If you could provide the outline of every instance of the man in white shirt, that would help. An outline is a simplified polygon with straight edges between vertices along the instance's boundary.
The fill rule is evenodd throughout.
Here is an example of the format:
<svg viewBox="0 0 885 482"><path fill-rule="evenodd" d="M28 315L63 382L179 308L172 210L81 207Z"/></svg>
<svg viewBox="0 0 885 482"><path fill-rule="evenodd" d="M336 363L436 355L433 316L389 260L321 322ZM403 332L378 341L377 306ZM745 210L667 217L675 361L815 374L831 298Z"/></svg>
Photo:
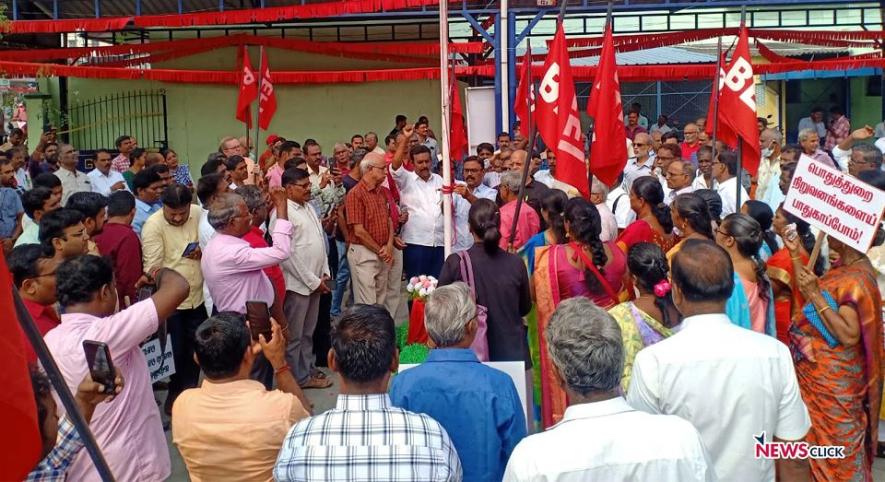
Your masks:
<svg viewBox="0 0 885 482"><path fill-rule="evenodd" d="M664 174L667 186L670 190L665 199L665 203L669 206L678 195L685 193L689 193L695 190L692 184L694 180L695 171L693 165L687 162L680 160L676 160L671 162Z"/></svg>
<svg viewBox="0 0 885 482"><path fill-rule="evenodd" d="M455 183L453 200L455 208L455 241L453 245L453 251L458 252L466 250L473 246L474 240L469 228L468 217L470 207L477 199L488 199L495 202L497 191L483 184L484 172L483 161L475 156L469 156L463 164L464 183Z"/></svg>
<svg viewBox="0 0 885 482"><path fill-rule="evenodd" d="M712 173L713 159L713 151L711 146L702 146L698 151L696 155L698 160L698 168L692 185L695 190L704 189L711 189L716 190L718 187L718 183Z"/></svg>
<svg viewBox="0 0 885 482"><path fill-rule="evenodd" d="M783 168L785 165L798 163L801 152L799 146L788 145L781 148L779 148L777 157L773 159L770 175L766 185L761 195L759 189L763 187L761 184L757 187L756 199L766 203L771 207L772 212L776 212L780 205L785 199L785 195L780 188L780 180Z"/></svg>
<svg viewBox="0 0 885 482"><path fill-rule="evenodd" d="M71 144L61 144L59 148L59 169L53 173L62 182L62 195L61 204L65 205L69 197L76 192L91 192L92 189L90 181L86 174L77 170L77 163L78 161L76 152Z"/></svg>
<svg viewBox="0 0 885 482"><path fill-rule="evenodd" d="M600 216L601 225L600 240L604 242L613 241L616 239L619 233L617 220L611 210L606 203L609 193L609 188L595 176L593 176L591 184L590 200L595 206Z"/></svg>
<svg viewBox="0 0 885 482"><path fill-rule="evenodd" d="M657 123L652 126L650 130L651 135L658 131L662 135L672 131L671 127L667 125L668 120L667 116L663 114L659 116Z"/></svg>
<svg viewBox="0 0 885 482"><path fill-rule="evenodd" d="M561 181L555 178L556 168L556 157L553 151L547 149L545 154L548 164L548 169L540 170L536 171L532 176L534 180L539 182L551 189L557 189L566 193L569 199L581 195L577 188L567 183ZM535 160L540 159L537 155L533 157L533 166Z"/></svg>
<svg viewBox="0 0 885 482"><path fill-rule="evenodd" d="M765 196L772 177L779 177L779 157L782 138L780 132L775 129L764 129L760 134L761 159L757 172L755 180L757 185L755 193L755 199L761 199Z"/></svg>
<svg viewBox="0 0 885 482"><path fill-rule="evenodd" d="M371 131L366 133L364 137L365 141L365 149L369 152L374 152L381 155L385 155L386 153L385 149L378 144L378 137L377 133Z"/></svg>
<svg viewBox="0 0 885 482"><path fill-rule="evenodd" d="M869 152L868 156L872 156L872 151L878 151L878 149L872 145L868 144L858 144L858 142L864 142L874 137L874 129L868 125L854 131L846 138L833 148L832 153L834 158L843 172L847 172L854 176L857 175L858 168L863 168L870 164L865 161L865 153Z"/></svg>
<svg viewBox="0 0 885 482"><path fill-rule="evenodd" d="M715 465L717 479L724 481L774 481L777 470L778 480L806 480L810 474L807 461L784 459L774 461L753 456L757 437L764 436L764 440L798 441L804 438L810 427L810 419L800 393L789 349L775 338L734 325L725 314L725 305L734 288L733 267L727 253L710 241L688 239L672 261L672 300L684 318L678 333L640 351L635 358L627 400L633 407L650 413L677 415L689 421L699 431Z"/></svg>
<svg viewBox="0 0 885 482"><path fill-rule="evenodd" d="M723 219L728 215L733 213L740 212L740 209L749 198L748 194L742 185L738 185L736 175L738 167L738 163L737 154L733 151L722 151L713 163L712 168L712 173L718 183L717 192L719 193L722 203L722 211L721 215ZM740 205L737 205L737 200L736 198L738 189L740 189Z"/></svg>
<svg viewBox="0 0 885 482"><path fill-rule="evenodd" d="M114 192L121 190L128 190L128 187L122 175L118 172L111 169L111 154L106 150L103 149L96 152L96 158L94 162L94 169L87 174L91 183L92 191L107 196Z"/></svg>
<svg viewBox="0 0 885 482"><path fill-rule="evenodd" d="M282 185L287 194L288 219L293 226L290 249L291 254L281 265L286 283L286 294L284 308L289 328L289 341L287 349L287 361L294 376L303 389L326 388L331 385L331 381L320 375L316 368L312 341L319 314L320 296L332 292L327 283L330 278L324 231L316 212L310 204L311 196L311 182L306 171L294 167L283 172Z"/></svg>
<svg viewBox="0 0 885 482"><path fill-rule="evenodd" d="M655 163L655 157L652 153L652 143L651 136L645 133L637 133L634 138L632 143L634 158L629 158L624 168L624 181L623 186L625 191L629 192L635 179L642 176L648 175L652 175Z"/></svg>
<svg viewBox="0 0 885 482"><path fill-rule="evenodd" d="M819 138L825 138L827 131L824 121L824 109L818 107L814 107L811 112L809 117L801 118L799 122L797 130L801 132L804 130L809 129L815 132Z"/></svg>
<svg viewBox="0 0 885 482"><path fill-rule="evenodd" d="M622 187L622 179L621 178L609 192L605 202L610 211L614 214L618 230L623 230L636 219L636 215L630 206L629 193Z"/></svg>
<svg viewBox="0 0 885 482"><path fill-rule="evenodd" d="M408 212L408 219L403 226L401 237L406 246L403 252L403 265L407 278L420 275L439 276L444 259L442 205L441 207L443 180L439 175L431 172L432 154L429 148L420 144L410 150L414 171L408 171L403 166L406 144L413 131L413 126L404 126L403 136L398 139L398 147L389 168L400 192L400 201L402 208Z"/></svg>
<svg viewBox="0 0 885 482"><path fill-rule="evenodd" d="M714 469L697 430L687 420L671 415L653 415L639 411L630 406L620 393L619 385L624 366L624 351L620 328L612 316L586 298L577 297L562 301L552 317L545 332L555 380L566 392L569 403L562 421L542 433L523 439L516 447L508 462L504 477L506 482L548 480L649 481L711 481L716 479Z"/></svg>

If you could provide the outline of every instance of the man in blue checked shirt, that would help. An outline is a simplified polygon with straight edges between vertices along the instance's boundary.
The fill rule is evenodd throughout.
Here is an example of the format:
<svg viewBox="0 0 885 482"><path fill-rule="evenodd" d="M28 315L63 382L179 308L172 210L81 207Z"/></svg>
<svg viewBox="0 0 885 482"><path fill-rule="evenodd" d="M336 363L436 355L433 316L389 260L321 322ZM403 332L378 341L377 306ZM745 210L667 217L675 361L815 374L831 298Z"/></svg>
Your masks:
<svg viewBox="0 0 885 482"><path fill-rule="evenodd" d="M27 475L26 482L45 481L65 482L67 470L73 460L84 446L83 440L66 414L61 420L58 420L56 403L52 395L52 387L48 378L36 368L31 368L31 378L38 409L38 420L42 433L43 450L41 462ZM92 380L88 373L80 384L75 397L78 407L87 424L91 421L96 406L106 400L111 400L123 390L123 378L118 372L115 381L115 386L110 389Z"/></svg>
<svg viewBox="0 0 885 482"><path fill-rule="evenodd" d="M325 413L299 421L288 433L279 454L274 471L274 479L279 482L302 481L344 482L373 480L393 482L408 481L437 482L462 481L462 471L457 452L444 428L429 416L411 412L393 406L387 393L389 378L398 366L394 322L387 310L378 305L357 304L342 316L331 332L331 349L328 356L328 366L339 375L340 391L336 407Z"/></svg>
<svg viewBox="0 0 885 482"><path fill-rule="evenodd" d="M498 481L502 479L507 462L516 445L526 436L526 423L522 406L515 387L510 377L502 372L481 364L470 347L477 331L476 306L465 283L459 282L434 290L425 304L425 323L428 335L435 345L424 364L396 375L391 388L391 400L395 406L429 415L441 423L451 437L460 456L465 481Z"/></svg>

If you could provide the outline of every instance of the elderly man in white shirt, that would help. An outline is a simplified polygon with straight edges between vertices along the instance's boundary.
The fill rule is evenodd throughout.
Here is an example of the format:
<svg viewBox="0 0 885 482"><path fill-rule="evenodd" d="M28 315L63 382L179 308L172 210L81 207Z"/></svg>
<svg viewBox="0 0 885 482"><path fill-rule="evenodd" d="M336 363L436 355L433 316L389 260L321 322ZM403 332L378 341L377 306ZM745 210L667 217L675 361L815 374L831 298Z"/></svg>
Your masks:
<svg viewBox="0 0 885 482"><path fill-rule="evenodd" d="M597 481L716 481L712 463L697 430L687 421L677 416L648 414L631 407L620 393L619 385L624 365L624 349L619 325L608 313L586 298L577 297L562 301L552 317L545 332L556 381L567 392L569 404L562 421L542 433L523 439L516 447L508 462L504 477L506 482L552 480Z"/></svg>
<svg viewBox="0 0 885 482"><path fill-rule="evenodd" d="M695 170L692 164L688 162L680 160L676 160L669 165L664 173L667 186L670 190L665 199L665 203L669 206L678 195L695 191L693 185Z"/></svg>
<svg viewBox="0 0 885 482"><path fill-rule="evenodd" d="M636 219L636 215L631 207L628 193L623 187L622 182L617 182L613 188L608 193L606 197L605 203L609 210L613 213L617 226L618 230L623 230Z"/></svg>
<svg viewBox="0 0 885 482"><path fill-rule="evenodd" d="M311 183L308 172L297 168L291 168L283 172L281 180L288 198L287 205L288 220L293 226L290 248L291 254L281 265L285 280L286 290L284 309L289 329L289 340L286 357L293 375L302 388L327 388L332 382L320 375L315 365L315 356L313 352L313 337L319 314L320 296L332 292L326 282L330 279L330 271L323 227L311 203Z"/></svg>
<svg viewBox="0 0 885 482"><path fill-rule="evenodd" d="M62 182L62 191L61 206L66 205L69 197L73 194L79 192L92 192L91 183L88 176L77 169L77 154L72 145L66 144L60 144L59 149L59 169L53 173Z"/></svg>
<svg viewBox="0 0 885 482"><path fill-rule="evenodd" d="M99 150L96 154L96 158L94 162L94 169L87 174L91 183L92 191L107 196L114 192L121 190L128 190L127 184L121 173L111 170L111 154L105 150Z"/></svg>
<svg viewBox="0 0 885 482"><path fill-rule="evenodd" d="M420 145L413 147L410 152L415 171L406 170L402 165L407 141L414 131L414 127L407 125L403 129L398 141L397 150L389 167L400 193L400 201L402 208L408 212L408 219L402 229L401 237L406 246L403 252L403 267L408 278L423 274L438 277L444 260L442 202L443 181L441 176L431 172L432 154L426 146Z"/></svg>
<svg viewBox="0 0 885 482"><path fill-rule="evenodd" d="M652 175L655 164L655 157L652 150L652 140L650 135L645 133L637 133L632 142L633 153L636 156L629 158L623 172L624 176L623 187L628 193L632 185L633 181L640 176Z"/></svg>
<svg viewBox="0 0 885 482"><path fill-rule="evenodd" d="M738 167L738 163L737 154L733 151L722 151L713 165L713 175L718 182L717 192L719 193L722 203L722 210L721 217L724 218L728 215L734 213L739 212L743 204L749 199L749 195L742 185L738 185L736 175ZM737 205L737 190L740 189L740 205Z"/></svg>
<svg viewBox="0 0 885 482"><path fill-rule="evenodd" d="M798 124L797 130L802 131L808 129L813 131L822 139L826 137L827 130L824 121L825 114L824 109L815 106L808 117L801 118Z"/></svg>
<svg viewBox="0 0 885 482"><path fill-rule="evenodd" d="M600 240L604 242L613 241L616 239L619 233L618 229L619 227L614 215L609 207L606 203L609 193L609 188L595 176L592 177L591 187L590 200L595 206L600 216L601 225Z"/></svg>
<svg viewBox="0 0 885 482"><path fill-rule="evenodd" d="M689 421L699 431L715 465L717 479L725 481L774 481L777 473L777 480L806 480L810 474L807 461L781 458L776 461L754 457L754 445L760 436L766 442L803 440L810 427L810 417L801 396L789 348L775 338L734 325L725 314L725 306L734 286L732 263L724 250L710 241L689 239L672 260L672 299L684 318L678 333L640 351L635 358L627 400L635 408L654 414L677 415Z"/></svg>

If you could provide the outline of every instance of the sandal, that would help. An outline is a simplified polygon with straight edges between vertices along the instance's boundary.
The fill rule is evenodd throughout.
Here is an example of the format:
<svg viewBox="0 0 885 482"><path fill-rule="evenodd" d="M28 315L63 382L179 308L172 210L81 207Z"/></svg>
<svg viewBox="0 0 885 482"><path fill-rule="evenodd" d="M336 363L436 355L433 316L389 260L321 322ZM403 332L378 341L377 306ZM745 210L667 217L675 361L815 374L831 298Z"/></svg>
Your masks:
<svg viewBox="0 0 885 482"><path fill-rule="evenodd" d="M308 381L300 386L303 389L322 389L330 387L332 385L332 381L327 379L322 379L315 377L311 377Z"/></svg>

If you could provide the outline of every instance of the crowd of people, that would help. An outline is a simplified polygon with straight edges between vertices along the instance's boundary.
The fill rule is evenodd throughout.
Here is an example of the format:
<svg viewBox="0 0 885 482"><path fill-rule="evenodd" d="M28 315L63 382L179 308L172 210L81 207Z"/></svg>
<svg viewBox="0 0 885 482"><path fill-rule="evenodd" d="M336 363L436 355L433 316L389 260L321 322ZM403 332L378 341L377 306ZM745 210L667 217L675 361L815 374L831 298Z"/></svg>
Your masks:
<svg viewBox="0 0 885 482"><path fill-rule="evenodd" d="M167 429L193 480L656 480L871 480L882 394L884 231L880 230L868 254L829 237L814 264L809 266L817 230L782 206L798 160L804 154L885 190L884 143L868 125L853 131L837 107L826 125L819 109L801 124L798 145L783 144L782 133L760 121L762 162L756 176L739 176L739 155L707 136L703 118L674 130L663 115L653 127L634 104L627 117L628 160L615 185L590 179L590 199L557 178L554 151L530 152L528 139L503 133L453 165L454 184L445 186L436 137L423 116L414 125L400 115L388 137L362 133L335 144L328 158L317 141L268 136L264 152L253 152L248 140L225 137L195 175L173 149L149 153L129 134L94 155L88 174L79 169L77 150L46 131L32 153L14 130L0 160L0 239L18 291L82 410L117 480L165 480L171 474ZM97 480L97 472L66 415L58 418L44 375L32 369L46 456L28 480ZM437 277L440 285L422 303L430 353L422 364L400 372L396 330L407 281L421 275ZM842 458L760 459L753 447L772 442L844 447ZM170 333L175 372L167 382L153 382L140 345ZM113 388L93 381L81 344L85 339L107 344L119 374ZM332 387L335 374L338 399L334 409L317 414L305 391ZM525 380L515 381L480 361L524 363ZM254 303L266 304L272 327L257 335ZM452 199L452 239L446 241L442 204ZM167 394L160 409L154 392L165 387Z"/></svg>

